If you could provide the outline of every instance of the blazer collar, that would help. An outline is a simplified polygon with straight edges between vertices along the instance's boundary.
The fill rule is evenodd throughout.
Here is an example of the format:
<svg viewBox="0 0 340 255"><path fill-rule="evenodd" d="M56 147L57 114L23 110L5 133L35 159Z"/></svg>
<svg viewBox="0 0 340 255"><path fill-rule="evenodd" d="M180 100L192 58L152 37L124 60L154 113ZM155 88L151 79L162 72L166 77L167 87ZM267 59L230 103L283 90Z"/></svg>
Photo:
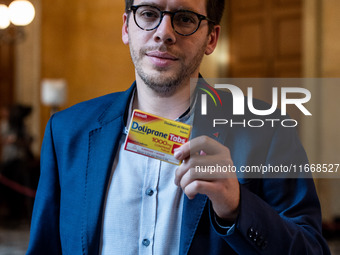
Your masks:
<svg viewBox="0 0 340 255"><path fill-rule="evenodd" d="M133 93L136 87L136 82L133 82L133 83L129 89L123 92L120 92L113 94L115 96L110 104L105 109L101 115L97 119L101 126L102 126L110 122L119 117L123 116L123 118L126 118L128 106L129 103Z"/></svg>

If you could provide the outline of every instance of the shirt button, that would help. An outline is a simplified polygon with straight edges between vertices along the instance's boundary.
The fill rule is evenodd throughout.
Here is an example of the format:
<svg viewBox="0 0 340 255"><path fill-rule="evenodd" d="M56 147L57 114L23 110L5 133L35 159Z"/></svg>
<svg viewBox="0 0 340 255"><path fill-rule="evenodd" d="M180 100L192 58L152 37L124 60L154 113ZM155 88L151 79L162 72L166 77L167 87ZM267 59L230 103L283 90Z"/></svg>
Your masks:
<svg viewBox="0 0 340 255"><path fill-rule="evenodd" d="M154 193L154 191L150 188L146 190L145 194L149 196L152 196Z"/></svg>
<svg viewBox="0 0 340 255"><path fill-rule="evenodd" d="M144 239L142 242L143 245L147 247L148 246L150 245L150 241L148 239Z"/></svg>

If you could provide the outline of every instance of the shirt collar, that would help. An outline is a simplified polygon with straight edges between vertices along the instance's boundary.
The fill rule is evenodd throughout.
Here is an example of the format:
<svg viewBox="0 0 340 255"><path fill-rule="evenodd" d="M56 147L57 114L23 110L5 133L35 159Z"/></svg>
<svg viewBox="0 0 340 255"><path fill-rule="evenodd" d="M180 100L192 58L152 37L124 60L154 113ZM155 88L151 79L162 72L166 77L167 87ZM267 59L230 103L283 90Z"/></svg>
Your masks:
<svg viewBox="0 0 340 255"><path fill-rule="evenodd" d="M195 105L196 107L197 97L197 92L195 95L195 99L193 100L191 104L183 114L179 117L174 120L185 123L187 123L188 122L191 116L193 116ZM128 132L129 127L131 119L133 108L133 103L136 92L136 88L134 88L129 104L128 109L127 119L125 127L123 131L124 134L127 134Z"/></svg>

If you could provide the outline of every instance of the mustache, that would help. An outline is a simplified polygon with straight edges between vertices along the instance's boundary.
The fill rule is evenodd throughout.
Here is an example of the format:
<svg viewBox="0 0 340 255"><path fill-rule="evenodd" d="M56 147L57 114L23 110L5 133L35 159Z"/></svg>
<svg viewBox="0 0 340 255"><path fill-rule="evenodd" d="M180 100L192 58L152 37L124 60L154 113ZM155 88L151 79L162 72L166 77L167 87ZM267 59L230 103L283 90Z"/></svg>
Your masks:
<svg viewBox="0 0 340 255"><path fill-rule="evenodd" d="M168 53L179 58L183 57L182 56L182 54L174 50L169 48L169 47L165 45L161 45L159 46L146 46L141 48L140 50L140 54L141 56L146 54L147 52L156 51L167 53Z"/></svg>

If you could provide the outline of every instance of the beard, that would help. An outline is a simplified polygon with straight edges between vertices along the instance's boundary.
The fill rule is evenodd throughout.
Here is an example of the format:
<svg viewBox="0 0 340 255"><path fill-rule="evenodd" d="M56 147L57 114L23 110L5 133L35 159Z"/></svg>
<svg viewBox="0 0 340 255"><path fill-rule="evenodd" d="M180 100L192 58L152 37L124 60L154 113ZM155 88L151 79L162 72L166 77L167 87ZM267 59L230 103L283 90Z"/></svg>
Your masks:
<svg viewBox="0 0 340 255"><path fill-rule="evenodd" d="M135 49L131 43L130 45L130 51L131 57L135 67L137 73L144 83L151 89L161 97L167 97L173 95L178 88L182 85L184 81L188 80L191 76L199 67L202 61L207 43L206 43L198 49L197 54L193 57L191 61L185 62L186 57L182 54L175 52L171 51L167 46L163 45L159 47L142 47L138 50ZM145 57L147 52L154 50L163 52L167 52L176 56L180 65L179 67L172 67L171 70L169 68L153 67L153 72L147 73L145 69L142 65L142 61Z"/></svg>

